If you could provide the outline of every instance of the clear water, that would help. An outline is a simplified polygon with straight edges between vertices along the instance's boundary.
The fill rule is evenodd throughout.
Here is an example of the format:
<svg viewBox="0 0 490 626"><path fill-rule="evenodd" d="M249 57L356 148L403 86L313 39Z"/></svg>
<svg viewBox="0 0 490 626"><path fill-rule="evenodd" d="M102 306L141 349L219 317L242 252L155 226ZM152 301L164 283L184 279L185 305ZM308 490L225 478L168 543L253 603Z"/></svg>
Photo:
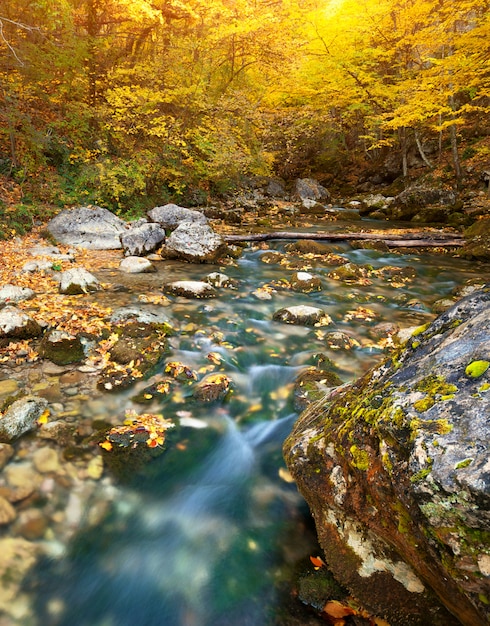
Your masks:
<svg viewBox="0 0 490 626"><path fill-rule="evenodd" d="M130 479L120 482L105 479L105 487L87 503L110 496L108 508L97 525L89 524L90 510L82 511L70 543L61 545L32 572L27 590L35 617L18 623L46 626L233 626L281 624L281 591L288 587L291 567L313 549L306 506L293 485L286 481L281 446L296 417L292 391L296 376L321 353L331 359L333 370L346 382L357 377L383 357L383 347L370 333L374 324L389 321L403 327L415 326L432 319L431 306L471 278L489 279L489 267L438 255L404 255L324 245L354 263L380 268L390 265L414 267L415 277L406 283L394 284L381 275L372 277L370 285L348 284L327 277L333 267L311 258L299 262L323 281L323 291L306 294L277 289L270 300L258 300L252 293L265 284L290 278L294 270L259 260L266 250L249 246L235 265L222 268L161 262L157 275L128 277L129 292L110 293L111 306L135 305L141 291L159 292L163 283L182 278L199 279L218 269L238 281L237 289L221 289L217 299L198 301L174 298L165 311L180 330L170 340L170 350L150 380L138 382L136 389L86 400L79 409L87 419L104 418L116 424L126 408L162 413L179 425L169 436L167 451ZM180 361L201 374L210 366L208 353L217 352L223 361L218 369L233 380L233 393L220 403L200 404L191 399L192 385L184 385L164 399L143 407L134 403L133 396L151 382L160 380L166 362ZM272 313L283 306L305 304L322 307L334 320L331 327L317 329L272 322ZM352 351L329 349L324 335L331 330L343 331L359 343ZM377 316L373 323L348 315L361 306L370 308ZM284 253L286 244L273 242L269 248ZM109 271L103 280L116 280Z"/></svg>

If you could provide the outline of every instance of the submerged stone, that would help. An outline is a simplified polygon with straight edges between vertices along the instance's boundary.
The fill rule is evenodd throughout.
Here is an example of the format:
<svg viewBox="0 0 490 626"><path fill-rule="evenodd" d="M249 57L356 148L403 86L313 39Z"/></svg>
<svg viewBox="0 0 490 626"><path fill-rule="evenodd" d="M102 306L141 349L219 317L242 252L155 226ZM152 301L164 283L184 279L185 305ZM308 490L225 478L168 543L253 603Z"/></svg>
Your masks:
<svg viewBox="0 0 490 626"><path fill-rule="evenodd" d="M333 322L330 317L324 310L317 307L313 307L305 305L298 305L280 309L273 314L273 320L285 323L308 326L326 326Z"/></svg>

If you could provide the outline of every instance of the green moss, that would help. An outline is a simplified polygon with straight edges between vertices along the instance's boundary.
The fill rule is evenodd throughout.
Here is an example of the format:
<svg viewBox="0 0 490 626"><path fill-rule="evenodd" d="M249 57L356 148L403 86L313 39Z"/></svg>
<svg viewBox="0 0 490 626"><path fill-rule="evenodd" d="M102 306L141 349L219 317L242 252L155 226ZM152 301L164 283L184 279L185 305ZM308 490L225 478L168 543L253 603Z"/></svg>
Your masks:
<svg viewBox="0 0 490 626"><path fill-rule="evenodd" d="M414 439L418 430L422 429L428 432L436 433L442 435L450 433L453 429L453 425L449 423L446 419L430 420L422 420L415 418L410 421L410 428L412 432L412 439Z"/></svg>
<svg viewBox="0 0 490 626"><path fill-rule="evenodd" d="M467 459L463 459L465 460L459 462L455 465L455 469L461 469L469 466L473 461L472 457Z"/></svg>
<svg viewBox="0 0 490 626"><path fill-rule="evenodd" d="M478 391L481 392L485 392L489 390L490 388L490 383L484 383L479 387Z"/></svg>
<svg viewBox="0 0 490 626"><path fill-rule="evenodd" d="M350 447L350 452L353 458L352 465L358 469L365 471L369 468L369 457L368 453L364 450L359 448L355 445Z"/></svg>
<svg viewBox="0 0 490 626"><path fill-rule="evenodd" d="M427 397L417 401L414 403L414 407L417 412L424 412L431 408L435 403L435 401L432 397L428 396Z"/></svg>
<svg viewBox="0 0 490 626"><path fill-rule="evenodd" d="M411 483L419 482L423 480L431 473L432 469L430 468L426 468L422 470L421 470L413 475L410 479Z"/></svg>
<svg viewBox="0 0 490 626"><path fill-rule="evenodd" d="M447 383L444 377L440 375L429 375L418 382L415 386L415 390L428 393L433 396L438 395L445 396L456 393L459 389L453 384Z"/></svg>
<svg viewBox="0 0 490 626"><path fill-rule="evenodd" d="M421 344L421 342L419 341L413 341L412 344L411 343L413 349L414 349L420 346Z"/></svg>
<svg viewBox="0 0 490 626"><path fill-rule="evenodd" d="M490 362L483 360L478 360L472 362L466 367L465 372L466 375L472 378L477 378L483 375L487 371L490 366Z"/></svg>
<svg viewBox="0 0 490 626"><path fill-rule="evenodd" d="M413 331L411 336L414 337L415 337L423 333L429 328L430 324L431 323L427 323L418 327Z"/></svg>

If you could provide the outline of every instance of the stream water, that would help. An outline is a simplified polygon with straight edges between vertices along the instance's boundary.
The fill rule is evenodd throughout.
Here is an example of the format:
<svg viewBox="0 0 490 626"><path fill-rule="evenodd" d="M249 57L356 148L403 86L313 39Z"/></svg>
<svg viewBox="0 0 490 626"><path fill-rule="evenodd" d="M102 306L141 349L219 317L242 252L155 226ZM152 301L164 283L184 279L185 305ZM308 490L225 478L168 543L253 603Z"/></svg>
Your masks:
<svg viewBox="0 0 490 626"><path fill-rule="evenodd" d="M125 410L161 412L179 426L169 433L166 451L143 470L120 482L106 476L87 500L72 493L64 523L74 526L68 543L47 534L48 553L31 572L23 595L31 609L14 623L29 626L260 626L285 624L283 596L294 584L291 578L296 563L316 550L307 508L288 478L280 449L297 415L293 382L303 369L330 358L330 368L345 382L356 378L383 357L385 345L374 328L385 321L405 329L432 320L434 303L472 279L489 279L488 268L444 255L399 254L325 244L325 250L356 264L369 265L369 278L345 282L328 275L339 264L325 265L325 259L286 251L287 243L273 242L268 246L247 247L235 264L221 268L160 262L157 274L126 277L126 289L104 295L113 308L137 304L142 292L159 294L163 283L178 279L203 279L209 272L219 270L237 281L236 288L220 288L218 298L203 301L172 298L165 311L179 330L169 339L169 351L151 378L124 392L69 400L85 421L105 419L118 424ZM167 362L180 361L200 376L211 369L209 353L232 382L232 393L218 403L197 403L189 396L190 384L176 385L173 392L142 407L133 398L150 384L160 380ZM280 308L304 303L324 309L333 320L330 326L314 328L272 322L272 314ZM323 290L301 294L277 286L290 279L296 267L320 276ZM349 349L337 346L327 334L339 330L353 340ZM262 256L271 249L283 255L266 264ZM117 282L116 272L108 271L101 275L105 282ZM414 271L383 273L382 268L396 266ZM273 286L268 300L258 291L266 285Z"/></svg>

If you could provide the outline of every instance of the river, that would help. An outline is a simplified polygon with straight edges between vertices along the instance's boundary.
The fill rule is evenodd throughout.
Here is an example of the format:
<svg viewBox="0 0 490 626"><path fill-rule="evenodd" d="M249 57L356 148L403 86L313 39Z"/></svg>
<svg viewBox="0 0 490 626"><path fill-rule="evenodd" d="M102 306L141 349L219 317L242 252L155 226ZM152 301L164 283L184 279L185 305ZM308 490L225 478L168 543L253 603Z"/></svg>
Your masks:
<svg viewBox="0 0 490 626"><path fill-rule="evenodd" d="M266 245L249 246L235 263L222 267L160 262L156 274L126 277L125 289L104 294L104 304L114 307L140 306L142 292L160 293L162 284L177 279L202 279L211 271L222 271L236 282L234 288L220 288L218 298L203 301L172 297L165 311L178 330L169 340L169 349L150 378L123 392L61 398L86 424L104 419L119 424L126 410L160 412L179 426L168 434L166 451L141 470L122 477L106 472L86 498L81 492L68 494L62 524L73 527L66 539L59 535L54 524L38 539L46 553L29 574L15 614L0 619L0 625L45 626L269 626L289 623L285 617L299 562L306 569L309 555L317 549L307 508L290 480L281 455L282 444L298 414L300 399L293 383L304 368L324 363L344 382L352 381L385 356L390 334L377 325L388 323L403 329L423 324L434 318L433 304L470 280L488 279L488 267L440 254L404 254L323 244L331 259L292 251L289 243L276 241ZM142 406L134 397L161 379L167 363L178 361L201 377L212 370L226 374L232 380L232 391L218 403L198 403L189 395L193 382L176 385L171 393ZM271 321L278 308L304 303L324 309L333 320L330 326L310 328ZM284 286L298 268L320 277L323 289L309 293L294 292ZM352 280L339 280L332 272L341 266L339 259L364 266L365 272ZM107 270L100 275L106 283L118 281L117 272ZM329 332L343 332L342 346ZM265 253L277 252L264 263Z"/></svg>

